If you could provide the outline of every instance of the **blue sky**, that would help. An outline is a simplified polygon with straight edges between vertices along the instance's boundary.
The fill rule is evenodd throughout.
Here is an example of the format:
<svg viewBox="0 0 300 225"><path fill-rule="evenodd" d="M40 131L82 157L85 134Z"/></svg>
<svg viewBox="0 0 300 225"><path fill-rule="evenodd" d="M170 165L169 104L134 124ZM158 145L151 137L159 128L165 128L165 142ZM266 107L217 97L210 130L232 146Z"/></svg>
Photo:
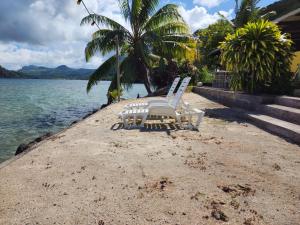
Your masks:
<svg viewBox="0 0 300 225"><path fill-rule="evenodd" d="M207 7L207 5L203 4L202 7L203 5L207 9L209 13L213 13L217 12L221 10L223 11L227 11L235 7L235 1L233 0L211 0L205 0L201 2L219 2L221 3L214 7ZM173 2L177 4L180 4L185 6L185 8L189 9L193 8L193 7L198 4L194 4L202 1L188 0L183 1L177 0L171 1L165 0L165 2ZM263 7L272 3L276 1L274 0L261 0L258 5L261 7Z"/></svg>
<svg viewBox="0 0 300 225"><path fill-rule="evenodd" d="M96 68L103 63L107 56L98 55L89 62L85 62L84 51L85 47L96 27L79 25L82 17L86 16L86 12L82 5L78 6L75 0L15 0L11 1L7 0L0 0L0 65L10 69L19 69L23 66L34 64L42 66L55 67L63 64L71 67ZM230 19L234 17L234 12L235 0L161 0L161 5L168 3L175 3L180 5L179 10L186 21L190 26L191 31L206 27L219 19L219 11ZM121 23L125 26L128 26L122 18L119 9L117 0L85 0L86 4L91 11L110 17ZM261 0L258 6L265 6L275 1L273 0Z"/></svg>

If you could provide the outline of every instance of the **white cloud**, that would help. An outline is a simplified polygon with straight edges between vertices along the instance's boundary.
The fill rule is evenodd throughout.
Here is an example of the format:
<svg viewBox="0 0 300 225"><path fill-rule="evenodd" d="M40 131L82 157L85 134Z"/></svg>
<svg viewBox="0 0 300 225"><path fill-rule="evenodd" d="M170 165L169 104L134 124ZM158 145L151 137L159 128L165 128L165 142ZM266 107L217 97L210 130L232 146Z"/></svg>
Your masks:
<svg viewBox="0 0 300 225"><path fill-rule="evenodd" d="M199 29L204 28L220 19L220 17L218 13L210 14L208 12L204 7L195 6L195 7L189 10L186 10L183 6L179 7L179 10L181 14L185 20L190 26L193 32ZM231 18L233 11L234 10L229 10L228 12L224 11L220 11L222 14L228 18Z"/></svg>
<svg viewBox="0 0 300 225"><path fill-rule="evenodd" d="M18 69L25 65L31 64L44 66L55 67L64 64L73 67L95 68L101 64L108 56L104 57L100 55L93 57L89 63L85 63L84 53L84 49L96 27L86 26L80 26L80 22L83 16L87 15L83 5L77 5L75 0L46 0L15 0L13 1L0 1L0 64L9 69ZM180 5L180 11L187 22L191 27L194 32L197 29L205 27L214 22L219 18L217 14L209 14L205 7L196 6L192 9L186 10L184 5ZM93 12L100 13L117 21L128 28L129 28L120 14L119 8L117 0L90 0L85 2L88 8ZM230 16L231 12L223 12L224 15Z"/></svg>
<svg viewBox="0 0 300 225"><path fill-rule="evenodd" d="M62 43L53 45L45 46L33 46L26 44L9 43L4 43L0 42L0 47L1 65L9 69L17 70L21 68L22 66L31 64L44 66L55 67L59 65L67 65L74 68L78 68L82 67L87 68L95 68L100 65L104 61L105 57L93 57L89 63L85 62L83 49L86 43L84 42L79 42L75 41L75 42Z"/></svg>
<svg viewBox="0 0 300 225"><path fill-rule="evenodd" d="M14 0L13 4L9 4L4 1L0 1L0 21L7 21L4 23L0 23L0 64L10 69L18 69L25 65L33 64L38 65L53 67L63 64L73 67L96 68L108 57L98 56L93 57L89 63L86 63L84 56L84 49L87 43L91 38L92 33L96 30L96 26L80 26L80 21L87 13L82 5L77 5L75 0L49 0L45 1L41 0ZM121 17L117 0L109 0L103 1L93 0L85 2L92 13L96 12L114 19L123 25L128 26Z"/></svg>
<svg viewBox="0 0 300 225"><path fill-rule="evenodd" d="M193 3L197 5L204 6L210 8L215 7L221 4L224 0L193 0Z"/></svg>

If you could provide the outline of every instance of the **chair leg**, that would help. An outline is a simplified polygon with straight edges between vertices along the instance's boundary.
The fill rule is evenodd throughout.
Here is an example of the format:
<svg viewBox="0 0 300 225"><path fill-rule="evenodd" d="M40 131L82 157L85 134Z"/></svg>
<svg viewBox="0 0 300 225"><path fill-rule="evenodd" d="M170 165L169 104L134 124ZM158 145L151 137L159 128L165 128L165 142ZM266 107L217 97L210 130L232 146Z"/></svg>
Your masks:
<svg viewBox="0 0 300 225"><path fill-rule="evenodd" d="M198 118L196 124L197 130L199 128L200 124L202 121L204 114L205 113L202 112L198 113Z"/></svg>
<svg viewBox="0 0 300 225"><path fill-rule="evenodd" d="M189 113L188 118L188 129L192 129L193 128L192 121L192 115L193 114Z"/></svg>
<svg viewBox="0 0 300 225"><path fill-rule="evenodd" d="M137 118L135 114L133 120L133 125L136 126L136 122Z"/></svg>
<svg viewBox="0 0 300 225"><path fill-rule="evenodd" d="M176 120L178 123L180 128L182 128L182 120L181 115L176 115Z"/></svg>
<svg viewBox="0 0 300 225"><path fill-rule="evenodd" d="M141 125L139 126L144 127L144 124L147 118L147 115L144 115L142 119L141 124Z"/></svg>
<svg viewBox="0 0 300 225"><path fill-rule="evenodd" d="M123 119L124 128L128 128L128 126L127 117L125 116L124 115L122 119Z"/></svg>

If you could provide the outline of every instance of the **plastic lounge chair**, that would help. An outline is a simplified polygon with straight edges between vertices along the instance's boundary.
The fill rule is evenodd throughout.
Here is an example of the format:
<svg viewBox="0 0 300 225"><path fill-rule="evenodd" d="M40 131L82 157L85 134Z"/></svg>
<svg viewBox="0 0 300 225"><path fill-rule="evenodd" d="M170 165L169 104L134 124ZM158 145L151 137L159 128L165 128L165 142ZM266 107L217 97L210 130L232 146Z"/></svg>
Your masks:
<svg viewBox="0 0 300 225"><path fill-rule="evenodd" d="M144 123L149 116L169 117L174 118L178 121L180 122L181 114L177 110L179 104L182 96L184 93L189 83L191 78L189 77L185 77L187 78L184 78L176 94L172 100L168 102L154 102L150 104L144 109L133 109L128 110L128 109L120 113L119 114L119 115L123 121L125 129L126 128L128 127L128 122L132 117L134 120L134 124L136 124L136 120L137 116L142 118L141 126L144 126Z"/></svg>
<svg viewBox="0 0 300 225"><path fill-rule="evenodd" d="M200 123L202 122L205 112L196 108L190 109L192 108L187 107L184 111L181 112L178 119L179 121L180 127L185 127L189 129L195 129L193 128L199 129ZM197 117L196 123L194 126L192 122L192 117L195 116ZM183 126L182 121L182 119L187 119L188 122L186 126Z"/></svg>
<svg viewBox="0 0 300 225"><path fill-rule="evenodd" d="M174 98L174 92L180 80L180 78L178 77L176 78L175 78L170 88L166 97L162 98L153 99L146 102L138 103L132 103L125 106L123 107L126 109L146 108L149 104L157 102L168 102L173 96Z"/></svg>

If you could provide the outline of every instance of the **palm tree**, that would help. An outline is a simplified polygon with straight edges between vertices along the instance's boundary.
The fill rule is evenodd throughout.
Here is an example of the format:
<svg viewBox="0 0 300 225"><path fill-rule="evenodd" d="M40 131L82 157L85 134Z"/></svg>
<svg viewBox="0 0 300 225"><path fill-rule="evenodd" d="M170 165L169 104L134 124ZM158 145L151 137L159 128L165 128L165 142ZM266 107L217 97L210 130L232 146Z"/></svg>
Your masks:
<svg viewBox="0 0 300 225"><path fill-rule="evenodd" d="M118 37L121 55L120 60L121 83L125 88L130 88L133 83L138 80L143 82L148 93L151 93L151 82L150 75L151 65L159 61L161 57L184 57L188 52L193 50L192 47L193 40L190 34L189 28L179 13L176 5L172 4L168 4L156 11L159 0L119 0L119 5L123 16L125 20L129 25L130 29L128 29L117 22L105 16L96 14L91 14L82 19L81 24L98 24L103 27L94 33L91 41L86 45L85 54L87 61L99 51L103 56L111 53L116 49L115 38ZM87 87L87 92L104 77L111 74L113 77L109 90L111 92L116 89L116 83L117 79L116 72L116 55L112 55L90 76ZM109 97L109 104L111 100Z"/></svg>
<svg viewBox="0 0 300 225"><path fill-rule="evenodd" d="M235 11L236 17L232 21L228 20L225 16L220 13L218 14L222 17L220 18L227 20L234 28L238 28L242 27L248 23L248 22L252 22L256 21L260 19L268 18L276 12L273 11L269 12L265 12L265 10L264 9L257 6L260 1L261 0L241 0L239 5L239 0L235 0Z"/></svg>

